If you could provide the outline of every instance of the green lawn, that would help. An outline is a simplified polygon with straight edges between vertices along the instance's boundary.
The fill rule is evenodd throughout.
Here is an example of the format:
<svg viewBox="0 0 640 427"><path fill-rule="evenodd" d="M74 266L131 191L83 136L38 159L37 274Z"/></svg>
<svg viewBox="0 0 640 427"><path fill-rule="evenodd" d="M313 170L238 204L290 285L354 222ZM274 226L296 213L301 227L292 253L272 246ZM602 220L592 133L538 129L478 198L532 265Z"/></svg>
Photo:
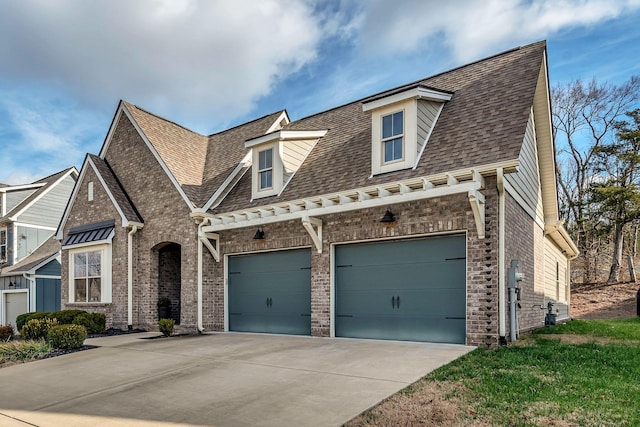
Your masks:
<svg viewBox="0 0 640 427"><path fill-rule="evenodd" d="M575 321L545 329L524 337L517 345L489 350L478 349L436 371L384 402L354 421L351 425L408 425L416 423L416 418L403 419L404 407L424 412L419 419L425 420L425 424L444 425L583 426L640 426L640 319L622 319L602 321ZM447 418L440 422L429 406L437 406L449 410ZM572 338L558 334L581 335L580 344L570 344L558 338ZM451 405L456 406L452 413Z"/></svg>

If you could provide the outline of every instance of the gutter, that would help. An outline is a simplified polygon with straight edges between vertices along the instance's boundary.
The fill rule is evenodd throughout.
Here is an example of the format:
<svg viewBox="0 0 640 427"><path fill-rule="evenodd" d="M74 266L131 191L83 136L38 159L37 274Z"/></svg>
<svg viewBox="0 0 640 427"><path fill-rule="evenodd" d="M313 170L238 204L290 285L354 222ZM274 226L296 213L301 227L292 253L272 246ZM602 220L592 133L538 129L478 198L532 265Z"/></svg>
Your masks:
<svg viewBox="0 0 640 427"><path fill-rule="evenodd" d="M498 296L499 304L498 310L499 318L499 342L502 346L507 344L506 337L506 316L505 283L505 202L504 176L504 172L503 168L497 168L497 185L499 196L499 201L498 214L499 218L498 223L498 281L499 286L498 290L499 294ZM512 329L515 326L511 325Z"/></svg>

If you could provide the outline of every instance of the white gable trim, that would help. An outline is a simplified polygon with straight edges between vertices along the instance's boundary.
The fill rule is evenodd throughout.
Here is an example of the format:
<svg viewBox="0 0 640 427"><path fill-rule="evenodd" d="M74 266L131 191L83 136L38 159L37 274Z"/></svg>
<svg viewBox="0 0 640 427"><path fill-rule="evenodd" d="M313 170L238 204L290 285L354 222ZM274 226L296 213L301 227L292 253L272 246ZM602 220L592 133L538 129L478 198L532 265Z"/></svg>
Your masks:
<svg viewBox="0 0 640 427"><path fill-rule="evenodd" d="M283 110L281 114L279 116L264 134L268 134L276 131L280 129L281 129L280 123L284 120L285 124L289 124L290 120L286 110Z"/></svg>
<svg viewBox="0 0 640 427"><path fill-rule="evenodd" d="M443 102L449 101L454 94L433 90L423 86L419 86L398 93L369 101L363 101L363 112L369 111L411 99L423 99L432 101Z"/></svg>
<svg viewBox="0 0 640 427"><path fill-rule="evenodd" d="M101 184L107 193L112 203L121 217L121 222L123 227L133 225L137 225L140 229L144 224L134 223L127 220L121 208L116 201L94 163L91 160L89 156L87 156L81 169L80 175L77 180L70 198L59 226L55 237L58 241L63 239L63 230L71 210L74 204L81 184L85 178L88 165L92 168Z"/></svg>
<svg viewBox="0 0 640 427"><path fill-rule="evenodd" d="M9 218L11 221L16 222L18 221L18 217L31 207L44 196L47 194L62 181L72 174L75 173L77 176L77 170L73 167L52 184L44 191L25 206L21 210L17 212Z"/></svg>
<svg viewBox="0 0 640 427"><path fill-rule="evenodd" d="M99 155L103 160L105 157L107 152L118 122L123 112L130 121L157 161L167 176L171 181L191 211L193 211L195 207L192 201L187 196L175 177L171 172L153 145L148 139L136 121L128 110L123 102L120 103L118 110L107 135L106 141L101 150Z"/></svg>
<svg viewBox="0 0 640 427"><path fill-rule="evenodd" d="M13 186L3 187L0 188L0 193L4 193L14 191L18 191L28 189L37 189L47 184L45 183L36 183L34 184L29 184Z"/></svg>
<svg viewBox="0 0 640 427"><path fill-rule="evenodd" d="M208 200L202 208L201 211L206 211L212 208L212 204L218 199L234 180L243 170L246 172L248 166L251 165L252 153L250 150L234 169L220 186ZM224 199L220 199L217 204L218 204ZM192 211L196 211L195 209Z"/></svg>
<svg viewBox="0 0 640 427"><path fill-rule="evenodd" d="M279 131L273 132L259 137L248 140L244 143L246 148L250 148L276 140L280 141L295 140L303 140L318 139L324 137L329 130L298 131L281 130Z"/></svg>

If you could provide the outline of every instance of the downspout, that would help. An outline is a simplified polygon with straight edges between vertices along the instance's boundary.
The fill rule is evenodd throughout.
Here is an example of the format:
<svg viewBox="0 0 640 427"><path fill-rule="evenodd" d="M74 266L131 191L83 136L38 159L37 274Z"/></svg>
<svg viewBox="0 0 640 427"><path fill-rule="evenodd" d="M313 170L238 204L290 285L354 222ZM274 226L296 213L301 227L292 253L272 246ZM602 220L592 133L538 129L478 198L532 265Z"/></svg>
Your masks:
<svg viewBox="0 0 640 427"><path fill-rule="evenodd" d="M133 235L138 231L138 226L133 225L131 229L128 234L128 297L128 303L127 301L128 309L128 329L132 331L133 303Z"/></svg>
<svg viewBox="0 0 640 427"><path fill-rule="evenodd" d="M505 283L505 205L504 182L504 173L503 168L497 168L497 185L499 197L498 216L498 263L499 305L498 309L499 319L499 341L500 345L507 345L506 334L506 316Z"/></svg>

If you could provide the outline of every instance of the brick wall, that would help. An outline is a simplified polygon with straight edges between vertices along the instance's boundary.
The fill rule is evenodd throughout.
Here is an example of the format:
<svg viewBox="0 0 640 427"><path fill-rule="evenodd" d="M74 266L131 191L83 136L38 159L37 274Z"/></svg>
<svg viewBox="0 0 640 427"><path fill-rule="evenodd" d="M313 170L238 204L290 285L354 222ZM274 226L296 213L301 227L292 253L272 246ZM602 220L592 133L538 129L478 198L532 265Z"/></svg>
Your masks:
<svg viewBox="0 0 640 427"><path fill-rule="evenodd" d="M410 236L434 235L459 231L467 235L467 345L494 346L498 341L497 306L497 193L494 179L488 179L486 194L486 239L478 239L469 201L466 194L393 205L388 207L396 215L396 222L391 225L385 225L379 222L387 207L381 207L323 216L323 252L318 254L300 220L264 225L265 240L254 240L255 227L220 232L221 255L300 247L311 247L312 254L311 327L313 336L329 336L331 325L331 264L331 244ZM203 308L205 328L224 330L224 272L223 259L217 264L205 249L204 274L204 303Z"/></svg>
<svg viewBox="0 0 640 427"><path fill-rule="evenodd" d="M508 269L512 259L520 259L520 271L525 274L524 280L520 282L521 293L520 308L517 308L517 319L519 332L533 329L544 325L544 311L540 309L544 299L544 231L523 209L507 191L505 197L506 218L505 223L505 271L506 276L505 281L508 287ZM509 322L510 317L509 306L507 302L507 336L509 336L510 327Z"/></svg>
<svg viewBox="0 0 640 427"><path fill-rule="evenodd" d="M144 227L134 235L133 279L133 326L151 329L157 328L157 301L159 294L157 275L159 261L159 249L170 243L180 244L180 281L181 329L193 331L196 325L197 273L197 252L196 238L197 226L189 216L190 210L186 203L126 116L122 115L117 124L105 159L112 168L144 220ZM71 227L109 219L116 219L116 227L112 250L113 262L113 303L109 305L78 305L77 308L107 313L108 326L127 328L127 229L120 226L122 220L91 170L87 172L84 182L79 183L80 187L77 199L72 208L64 230L65 235ZM63 250L63 301L68 301L68 252ZM94 202L87 202L86 189L88 181L94 181Z"/></svg>

